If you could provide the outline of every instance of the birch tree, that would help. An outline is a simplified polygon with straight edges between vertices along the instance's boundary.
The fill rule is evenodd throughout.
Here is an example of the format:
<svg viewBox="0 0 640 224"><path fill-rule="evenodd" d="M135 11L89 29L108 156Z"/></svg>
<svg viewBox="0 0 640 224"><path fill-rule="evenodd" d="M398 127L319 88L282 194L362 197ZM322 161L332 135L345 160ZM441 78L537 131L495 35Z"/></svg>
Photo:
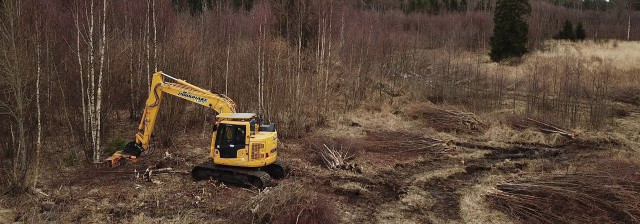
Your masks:
<svg viewBox="0 0 640 224"><path fill-rule="evenodd" d="M35 84L36 92L36 105L37 129L36 146L36 150L34 171L34 175L33 188L37 183L38 175L38 171L40 163L40 158L42 142L41 108L40 93L40 87L41 67L40 60L41 56L40 35L40 29L38 17L36 16L35 30L36 34L35 38L36 62L36 86Z"/></svg>
<svg viewBox="0 0 640 224"><path fill-rule="evenodd" d="M78 11L75 17L77 40L76 45L80 74L86 73L87 77L86 87L81 77L81 91L86 93L86 102L83 95L83 116L84 123L83 125L88 133L85 137L90 136L88 140L91 150L93 162L99 162L101 151L100 147L101 143L102 96L102 87L105 68L105 54L107 47L106 33L107 1L102 0L102 12L99 16L98 24L101 28L100 32L95 32L96 24L96 16L94 12L95 4L94 0L91 0L89 4L89 14L86 22L87 24L86 39L83 38L84 31L79 21L80 16ZM87 59L86 66L83 65L81 53L81 42L86 42ZM99 67L96 75L96 56L99 56ZM94 37L99 34L99 38ZM79 11L78 6L75 10ZM85 67L87 70L83 71Z"/></svg>
<svg viewBox="0 0 640 224"><path fill-rule="evenodd" d="M100 45L100 67L98 81L96 101L95 129L94 131L95 135L94 146L94 162L100 162L100 156L101 152L100 145L101 122L102 98L102 84L104 69L105 52L107 47L106 36L106 31L107 1L103 0L102 30L101 34L102 36L102 40L99 45Z"/></svg>
<svg viewBox="0 0 640 224"><path fill-rule="evenodd" d="M84 68L82 59L82 55L80 46L81 38L81 30L79 22L80 17L79 14L78 5L76 5L76 11L74 14L74 20L76 31L76 53L78 61L80 79L81 91L82 114L83 120L82 119L83 127L83 139L86 141L88 138L88 127L87 104L84 100L88 97L85 94L85 88L83 72Z"/></svg>
<svg viewBox="0 0 640 224"><path fill-rule="evenodd" d="M13 148L12 173L9 181L11 189L14 193L23 192L28 185L27 181L27 176L29 168L29 155L27 141L28 134L27 127L28 97L29 99L27 83L30 76L26 71L23 62L25 57L24 53L28 51L25 47L27 45L24 33L19 30L21 26L22 8L21 1L16 1L10 0L4 2L3 6L0 10L0 72L0 87L7 87L3 91L6 97L0 97L0 115L7 115L11 118L9 123L11 136L11 143L10 147Z"/></svg>
<svg viewBox="0 0 640 224"><path fill-rule="evenodd" d="M155 0L152 0L152 11L153 31L153 35L154 33L153 40L153 51L154 69L154 73L158 71L157 54L157 36L156 19Z"/></svg>

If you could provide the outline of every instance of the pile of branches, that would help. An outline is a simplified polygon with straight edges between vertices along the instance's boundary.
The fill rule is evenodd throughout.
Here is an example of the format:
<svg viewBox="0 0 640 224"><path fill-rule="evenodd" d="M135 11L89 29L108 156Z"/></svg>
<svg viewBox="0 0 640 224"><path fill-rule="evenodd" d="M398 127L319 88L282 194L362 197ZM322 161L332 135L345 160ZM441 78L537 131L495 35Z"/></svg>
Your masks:
<svg viewBox="0 0 640 224"><path fill-rule="evenodd" d="M543 122L543 121L527 117L512 116L507 118L507 123L514 128L519 129L525 129L532 128L544 133L552 133L559 134L570 139L574 139L576 134L571 131L561 127L554 125L549 122Z"/></svg>
<svg viewBox="0 0 640 224"><path fill-rule="evenodd" d="M631 86L629 87L625 87L612 91L612 96L613 100L638 106L639 104L640 106L640 88L635 86Z"/></svg>
<svg viewBox="0 0 640 224"><path fill-rule="evenodd" d="M232 218L239 223L291 223L330 224L339 223L337 212L333 203L315 192L299 182L281 182L278 186L267 188L256 195L244 201L233 209Z"/></svg>
<svg viewBox="0 0 640 224"><path fill-rule="evenodd" d="M346 139L340 139L316 136L311 138L306 139L306 146L310 149L319 157L327 168L331 170L336 170L340 169L359 172L363 172L359 164L353 163L356 154L354 148L355 144Z"/></svg>
<svg viewBox="0 0 640 224"><path fill-rule="evenodd" d="M366 135L365 140L369 143L371 148L377 151L393 154L393 153L408 152L438 151L444 152L451 147L453 147L452 142L447 142L435 137L424 135L395 131L366 131Z"/></svg>
<svg viewBox="0 0 640 224"><path fill-rule="evenodd" d="M406 114L412 118L426 121L427 125L438 131L462 133L468 133L470 134L482 132L487 126L473 113L452 109L445 109L429 104L421 104L407 109Z"/></svg>
<svg viewBox="0 0 640 224"><path fill-rule="evenodd" d="M629 165L625 167L608 168L606 172L596 172L579 174L557 175L546 175L498 185L496 191L487 195L488 202L495 208L513 217L526 223L640 223L640 175L637 171L639 166Z"/></svg>

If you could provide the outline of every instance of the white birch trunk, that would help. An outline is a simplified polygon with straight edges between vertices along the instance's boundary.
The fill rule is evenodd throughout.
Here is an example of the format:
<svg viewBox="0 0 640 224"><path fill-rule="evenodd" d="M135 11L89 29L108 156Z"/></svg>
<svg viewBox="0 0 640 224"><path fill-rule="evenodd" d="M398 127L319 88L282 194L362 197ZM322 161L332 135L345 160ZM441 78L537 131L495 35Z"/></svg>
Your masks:
<svg viewBox="0 0 640 224"><path fill-rule="evenodd" d="M155 0L152 0L152 15L154 35L153 40L153 51L154 69L154 73L158 71L157 54L157 30L156 25L155 4Z"/></svg>
<svg viewBox="0 0 640 224"><path fill-rule="evenodd" d="M263 48L262 52L261 75L260 86L261 86L260 90L261 92L260 97L261 107L263 111L265 110L264 105L264 98L265 92L264 88L265 78L265 67L266 59L265 61L267 48L266 39L266 26L263 29L262 39L263 38L262 44L264 45ZM266 24L266 21L264 21L265 23Z"/></svg>
<svg viewBox="0 0 640 224"><path fill-rule="evenodd" d="M225 75L225 95L228 95L228 81L229 69L230 51L230 41L231 43L230 36L230 32L228 35L227 52L226 64Z"/></svg>
<svg viewBox="0 0 640 224"><path fill-rule="evenodd" d="M86 99L84 80L83 71L83 67L81 54L80 43L81 36L80 34L79 17L78 12L76 12L74 20L76 27L77 43L76 41L77 56L79 68L81 87L81 96L83 123L84 139L86 142L87 138L88 128L87 116L87 112L85 99Z"/></svg>
<svg viewBox="0 0 640 224"><path fill-rule="evenodd" d="M133 30L133 25L132 25L129 17L127 17L128 11L126 15L125 13L125 21L130 27L130 32L128 35L128 40L131 47L130 49L129 66L130 71L129 72L130 84L129 82L130 90L129 96L130 98L130 119L134 120L133 119L135 116L135 106L136 102L134 92L135 91L134 86L134 65L133 61L134 55L134 51Z"/></svg>
<svg viewBox="0 0 640 224"><path fill-rule="evenodd" d="M93 154L92 156L96 154L96 147L95 143L96 137L96 132L95 109L95 79L94 62L95 58L94 51L94 40L93 36L94 26L94 2L95 1L91 0L90 7L90 12L89 35L89 44L88 48L89 58L88 62L89 64L89 69L88 73L89 77L88 80L89 84L89 107L90 129L91 139Z"/></svg>
<svg viewBox="0 0 640 224"><path fill-rule="evenodd" d="M301 90L300 83L300 77L302 70L301 62L302 58L301 52L302 46L302 30L301 19L300 19L298 27L298 47L297 51L298 55L298 66L296 74L296 78L295 83L296 81L295 107L295 111L296 117L296 121L298 117L299 119L300 109L300 103L301 99L300 90Z"/></svg>
<svg viewBox="0 0 640 224"><path fill-rule="evenodd" d="M145 28L145 34L146 52L146 58L147 56L146 67L147 85L149 92L151 88L150 86L151 82L150 62L150 53L149 28L150 24L149 19L150 7L150 1L147 1L147 10Z"/></svg>
<svg viewBox="0 0 640 224"><path fill-rule="evenodd" d="M330 70L331 60L330 62L331 50L331 35L332 23L331 19L332 13L332 8L333 4L331 3L329 15L329 25L328 29L329 31L329 35L327 41L328 42L326 64L325 68L325 72L324 99L324 108L325 116L327 111L328 105L328 86Z"/></svg>
<svg viewBox="0 0 640 224"><path fill-rule="evenodd" d="M41 124L41 117L40 94L40 78L41 74L40 57L41 54L39 32L39 27L36 25L36 63L37 67L36 74L36 92L37 122L37 126L36 149L36 154L34 172L34 176L33 187L35 188L37 184L38 178L38 171L40 162L41 142L42 131ZM36 19L36 23L37 25L37 17Z"/></svg>
<svg viewBox="0 0 640 224"><path fill-rule="evenodd" d="M628 19L627 34L627 41L631 40L630 39L631 23L631 10L629 10L628 15ZM629 7L630 9L630 6Z"/></svg>
<svg viewBox="0 0 640 224"><path fill-rule="evenodd" d="M95 151L94 158L95 156L94 162L99 162L101 153L100 144L101 138L100 140L101 120L101 106L102 88L102 84L104 68L105 51L107 47L106 38L106 19L107 1L103 0L102 30L102 38L100 50L100 69L99 71L96 101L96 116L95 120L96 124L95 133L96 137L95 142Z"/></svg>
<svg viewBox="0 0 640 224"><path fill-rule="evenodd" d="M261 79L261 67L262 59L261 61L262 51L262 43L260 42L261 38L262 37L258 36L259 39L258 44L258 116L262 116L261 109L262 111L261 102L261 96L262 92L260 83ZM259 35L262 35L262 25L259 25Z"/></svg>

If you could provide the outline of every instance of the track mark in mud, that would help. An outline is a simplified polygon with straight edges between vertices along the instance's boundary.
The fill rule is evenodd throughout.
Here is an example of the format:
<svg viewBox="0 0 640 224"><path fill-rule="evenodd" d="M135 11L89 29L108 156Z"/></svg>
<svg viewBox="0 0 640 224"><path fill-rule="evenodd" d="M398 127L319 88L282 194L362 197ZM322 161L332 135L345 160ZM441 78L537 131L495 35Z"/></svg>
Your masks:
<svg viewBox="0 0 640 224"><path fill-rule="evenodd" d="M399 162L387 168L380 168L368 173L360 174L337 174L330 177L325 185L349 204L358 204L358 207L348 207L347 212L357 213L356 218L348 221L361 222L422 223L458 222L466 219L461 209L463 197L476 185L493 172L504 173L516 173L525 168L528 159L553 159L563 155L563 149L559 148L534 145L508 144L496 146L485 142L473 142L468 144L459 145L457 150L446 153L428 153L415 156L413 160Z"/></svg>
<svg viewBox="0 0 640 224"><path fill-rule="evenodd" d="M536 149L526 148L515 146L514 147L502 150L495 150L485 156L486 159L495 160L500 160L509 159L513 160L520 159L528 159L549 158L553 158L559 156L562 152L558 149L551 149L547 148L541 149Z"/></svg>

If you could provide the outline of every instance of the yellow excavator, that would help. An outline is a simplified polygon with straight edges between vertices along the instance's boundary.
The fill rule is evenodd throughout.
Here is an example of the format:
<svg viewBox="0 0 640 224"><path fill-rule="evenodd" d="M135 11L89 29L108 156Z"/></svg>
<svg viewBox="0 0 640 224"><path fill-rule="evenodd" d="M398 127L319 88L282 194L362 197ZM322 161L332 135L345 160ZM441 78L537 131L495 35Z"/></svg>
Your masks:
<svg viewBox="0 0 640 224"><path fill-rule="evenodd" d="M224 94L214 93L190 84L183 80L175 78L162 72L156 72L152 78L151 89L134 142L130 142L123 150L116 152L104 162L106 166L114 167L119 165L124 161L137 162L143 153L149 149L151 135L158 115L163 94L170 94L214 110L216 114L216 120L213 130L210 153L211 159L204 163L194 167L191 173L193 178L197 180L215 180L233 183L245 186L261 188L266 187L272 178L279 179L286 175L286 167L277 160L277 151L278 139L275 124L261 125L257 116L252 113L236 113L236 104ZM163 78L167 78L176 82L164 82Z"/></svg>

